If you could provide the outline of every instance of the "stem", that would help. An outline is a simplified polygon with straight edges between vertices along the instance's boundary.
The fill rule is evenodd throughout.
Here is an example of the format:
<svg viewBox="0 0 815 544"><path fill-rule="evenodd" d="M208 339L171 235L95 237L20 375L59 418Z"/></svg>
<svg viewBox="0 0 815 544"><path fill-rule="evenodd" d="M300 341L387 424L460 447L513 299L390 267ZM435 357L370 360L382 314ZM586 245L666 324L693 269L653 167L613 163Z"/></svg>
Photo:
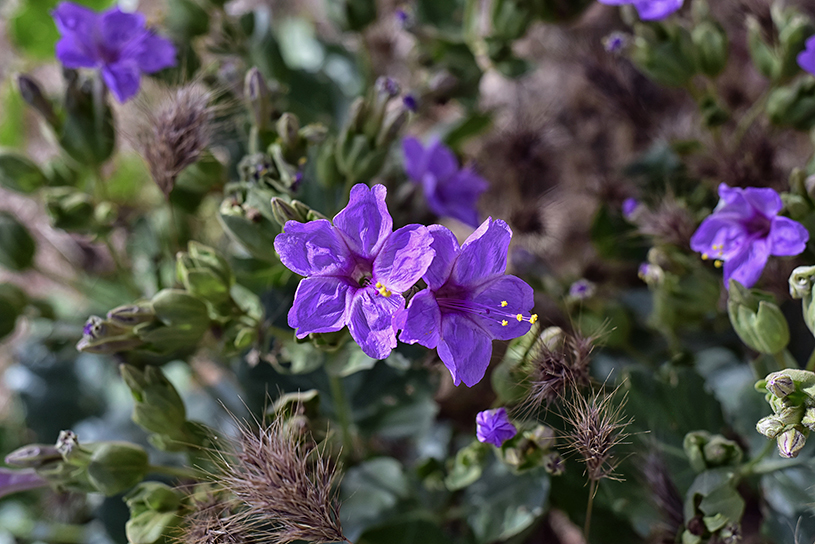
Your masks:
<svg viewBox="0 0 815 544"><path fill-rule="evenodd" d="M584 534L584 538L587 543L589 542L589 535L591 523L591 519L593 510L593 505L595 494L597 480L592 479L590 482L588 502L587 504L586 515L583 532Z"/></svg>
<svg viewBox="0 0 815 544"><path fill-rule="evenodd" d="M741 477L755 474L754 468L772 451L776 444L775 440L769 439L758 455L738 469Z"/></svg>
<svg viewBox="0 0 815 544"><path fill-rule="evenodd" d="M785 348L783 350L772 355L778 365L780 371L781 370L791 368L797 368L797 364L794 359Z"/></svg>
<svg viewBox="0 0 815 544"><path fill-rule="evenodd" d="M747 132L762 112L768 98L774 87L770 87L765 91L740 119L734 132L732 143L732 149L737 150Z"/></svg>
<svg viewBox="0 0 815 544"><path fill-rule="evenodd" d="M814 349L808 360L806 365L805 370L810 371L815 371L815 351Z"/></svg>
<svg viewBox="0 0 815 544"><path fill-rule="evenodd" d="M329 381L333 403L337 419L340 426L343 448L349 455L353 450L353 443L351 434L350 411L350 407L346 398L341 378L333 375L329 375Z"/></svg>
<svg viewBox="0 0 815 544"><path fill-rule="evenodd" d="M195 480L199 479L199 475L192 469L181 467L174 467L159 465L150 465L148 471L149 473L160 474L175 477L181 479L190 479Z"/></svg>

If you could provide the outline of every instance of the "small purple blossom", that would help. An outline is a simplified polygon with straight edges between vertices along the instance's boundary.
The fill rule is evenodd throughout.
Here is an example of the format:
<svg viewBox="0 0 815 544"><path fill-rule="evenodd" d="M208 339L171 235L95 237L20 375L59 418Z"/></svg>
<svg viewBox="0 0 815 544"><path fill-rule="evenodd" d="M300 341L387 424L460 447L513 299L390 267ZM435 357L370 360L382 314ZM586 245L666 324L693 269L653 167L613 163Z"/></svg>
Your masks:
<svg viewBox="0 0 815 544"><path fill-rule="evenodd" d="M621 32L613 32L603 39L604 50L609 53L615 54L621 52L628 43L628 36Z"/></svg>
<svg viewBox="0 0 815 544"><path fill-rule="evenodd" d="M0 467L0 498L13 493L34 489L47 486L48 482L38 475L33 469L17 470Z"/></svg>
<svg viewBox="0 0 815 544"><path fill-rule="evenodd" d="M807 72L815 76L815 35L807 39L805 46L805 50L799 53L797 57L797 61L800 67Z"/></svg>
<svg viewBox="0 0 815 544"><path fill-rule="evenodd" d="M798 222L778 215L783 206L782 200L772 188L733 188L721 183L719 189L720 201L713 213L703 221L691 239L691 249L701 253L703 259L714 259L717 267L724 265L724 282L727 287L731 277L749 289L758 280L770 255L779 256L793 256L803 252L809 237L808 231Z"/></svg>
<svg viewBox="0 0 815 544"><path fill-rule="evenodd" d="M683 4L684 0L598 0L602 3L608 5L619 5L632 4L637 10L642 20L660 20L667 17L681 8Z"/></svg>
<svg viewBox="0 0 815 544"><path fill-rule="evenodd" d="M386 188L380 184L370 188L358 183L352 188L348 205L335 216L332 223L325 219L303 223L288 220L282 233L275 238L275 249L284 265L304 278L296 290L293 306L288 313L288 324L297 330L297 338L304 338L307 334L339 331L347 325L352 336L366 354L377 359L385 359L396 345L396 330L393 325L393 316L404 309L405 303L402 293L412 287L428 269L433 259L432 238L426 226L413 224L392 232L392 219L385 204Z"/></svg>
<svg viewBox="0 0 815 544"><path fill-rule="evenodd" d="M400 7L396 9L395 13L395 17L398 23L402 28L406 28L409 24L411 20L411 16L405 8Z"/></svg>
<svg viewBox="0 0 815 544"><path fill-rule="evenodd" d="M70 2L60 2L51 14L62 38L56 43L56 56L66 68L99 68L105 83L120 103L124 102L138 94L141 73L152 73L176 65L176 49L170 41L159 36L145 26L145 16L140 13L126 13L115 7L100 13Z"/></svg>
<svg viewBox="0 0 815 544"><path fill-rule="evenodd" d="M404 96L402 100L405 107L410 111L415 113L418 109L418 100L414 95L409 93Z"/></svg>
<svg viewBox="0 0 815 544"><path fill-rule="evenodd" d="M414 296L409 303L400 340L407 343L418 343L430 349L436 348L442 361L451 373L455 385L462 383L470 387L478 383L484 376L492 355L492 339L509 340L526 334L538 316L528 314L534 304L532 288L519 278L505 274L511 231L505 222L488 218L461 246L449 229L439 225L429 226L435 257L423 277L429 287Z"/></svg>
<svg viewBox="0 0 815 544"><path fill-rule="evenodd" d="M569 296L574 299L579 300L584 300L592 297L596 291L596 285L593 283L585 279L581 279L571 284L569 291Z"/></svg>
<svg viewBox="0 0 815 544"><path fill-rule="evenodd" d="M499 447L506 441L514 437L517 433L516 427L510 422L505 407L479 412L476 417L476 422L477 426L476 435L478 440L483 443L489 443Z"/></svg>
<svg viewBox="0 0 815 544"><path fill-rule="evenodd" d="M628 198L623 201L622 207L622 212L625 219L630 221L632 218L635 212L639 207L640 205L639 201L634 198Z"/></svg>
<svg viewBox="0 0 815 544"><path fill-rule="evenodd" d="M426 147L422 146L421 142L415 138L408 137L403 140L406 172L413 181L422 184L429 208L438 216L455 218L472 227L477 227L479 223L476 205L480 196L488 187L488 183L469 167L460 169L457 159L451 151L438 140L434 140Z"/></svg>

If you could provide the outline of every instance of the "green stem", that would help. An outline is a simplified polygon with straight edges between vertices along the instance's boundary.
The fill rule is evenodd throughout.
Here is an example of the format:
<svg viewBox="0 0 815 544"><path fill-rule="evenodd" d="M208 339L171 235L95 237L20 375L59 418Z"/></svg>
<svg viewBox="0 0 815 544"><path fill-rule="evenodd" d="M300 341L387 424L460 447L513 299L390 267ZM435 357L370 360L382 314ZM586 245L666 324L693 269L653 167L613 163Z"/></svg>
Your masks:
<svg viewBox="0 0 815 544"><path fill-rule="evenodd" d="M808 360L805 368L807 371L811 371L815 372L815 350L813 350Z"/></svg>
<svg viewBox="0 0 815 544"><path fill-rule="evenodd" d="M778 365L780 371L781 370L789 368L797 368L797 364L794 364L794 359L788 351L785 349L772 355Z"/></svg>
<svg viewBox="0 0 815 544"><path fill-rule="evenodd" d="M329 375L329 381L333 403L337 419L340 426L343 448L347 455L353 453L353 441L351 433L350 406L347 400L341 378L334 375Z"/></svg>
<svg viewBox="0 0 815 544"><path fill-rule="evenodd" d="M586 515L583 531L584 535L584 538L587 543L589 542L589 535L591 523L595 493L597 482L597 480L592 479L590 482L588 502L587 504Z"/></svg>
<svg viewBox="0 0 815 544"><path fill-rule="evenodd" d="M158 474L175 477L181 479L190 479L195 480L199 479L199 475L193 469L182 467L174 467L159 465L151 465L148 470L149 473Z"/></svg>
<svg viewBox="0 0 815 544"><path fill-rule="evenodd" d="M740 119L734 131L732 142L731 144L734 151L738 149L744 137L749 129L761 114L768 99L770 94L773 90L773 87L769 87L756 101Z"/></svg>
<svg viewBox="0 0 815 544"><path fill-rule="evenodd" d="M738 473L743 477L755 474L754 468L772 451L776 444L775 440L769 440L758 454L758 455L745 464L740 467Z"/></svg>

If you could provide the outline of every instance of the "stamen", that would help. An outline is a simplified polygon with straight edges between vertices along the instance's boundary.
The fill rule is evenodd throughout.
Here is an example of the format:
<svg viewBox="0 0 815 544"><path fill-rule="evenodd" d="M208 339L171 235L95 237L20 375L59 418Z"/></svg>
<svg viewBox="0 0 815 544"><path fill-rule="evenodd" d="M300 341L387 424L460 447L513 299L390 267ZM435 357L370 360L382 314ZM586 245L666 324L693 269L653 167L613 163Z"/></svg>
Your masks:
<svg viewBox="0 0 815 544"><path fill-rule="evenodd" d="M709 255L707 253L703 253L701 257L703 260L707 260L709 259Z"/></svg>
<svg viewBox="0 0 815 544"><path fill-rule="evenodd" d="M721 268L723 264L723 261L717 259L717 260L714 261L714 266L717 268Z"/></svg>
<svg viewBox="0 0 815 544"><path fill-rule="evenodd" d="M536 323L538 319L538 315L536 314L532 314L529 321L530 321L531 324L535 324Z"/></svg>
<svg viewBox="0 0 815 544"><path fill-rule="evenodd" d="M442 310L448 310L477 315L484 319L501 324L501 326L508 326L511 319L513 319L520 323L524 321L534 324L538 319L537 314L528 315L521 313L512 313L499 311L493 306L489 306L477 303L471 300L441 297L437 299L439 306ZM505 307L509 306L509 302L504 300L500 302L500 307ZM384 289L378 282L377 289Z"/></svg>
<svg viewBox="0 0 815 544"><path fill-rule="evenodd" d="M376 282L375 287L379 293L381 295L387 298L391 297L392 296L392 292L385 287L381 282Z"/></svg>
<svg viewBox="0 0 815 544"><path fill-rule="evenodd" d="M518 322L522 322L523 320L523 315L519 313L519 314L516 315L516 318Z"/></svg>
<svg viewBox="0 0 815 544"><path fill-rule="evenodd" d="M501 324L503 325L501 326L506 326L508 325L508 321L506 320L502 320Z"/></svg>
<svg viewBox="0 0 815 544"><path fill-rule="evenodd" d="M505 300L501 302L501 306L504 307L506 307L508 304L509 303Z"/></svg>

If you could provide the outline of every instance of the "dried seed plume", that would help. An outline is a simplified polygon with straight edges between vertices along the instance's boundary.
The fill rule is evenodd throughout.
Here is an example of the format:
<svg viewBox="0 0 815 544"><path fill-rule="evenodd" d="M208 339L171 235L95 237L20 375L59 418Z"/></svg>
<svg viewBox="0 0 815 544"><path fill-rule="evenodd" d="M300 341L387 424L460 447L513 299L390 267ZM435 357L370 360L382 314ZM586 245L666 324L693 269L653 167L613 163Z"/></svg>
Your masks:
<svg viewBox="0 0 815 544"><path fill-rule="evenodd" d="M571 389L582 389L590 384L589 369L594 338L584 337L577 332L563 333L562 342L542 342L542 347L538 356L533 359L528 402L532 406L551 405L564 396Z"/></svg>

